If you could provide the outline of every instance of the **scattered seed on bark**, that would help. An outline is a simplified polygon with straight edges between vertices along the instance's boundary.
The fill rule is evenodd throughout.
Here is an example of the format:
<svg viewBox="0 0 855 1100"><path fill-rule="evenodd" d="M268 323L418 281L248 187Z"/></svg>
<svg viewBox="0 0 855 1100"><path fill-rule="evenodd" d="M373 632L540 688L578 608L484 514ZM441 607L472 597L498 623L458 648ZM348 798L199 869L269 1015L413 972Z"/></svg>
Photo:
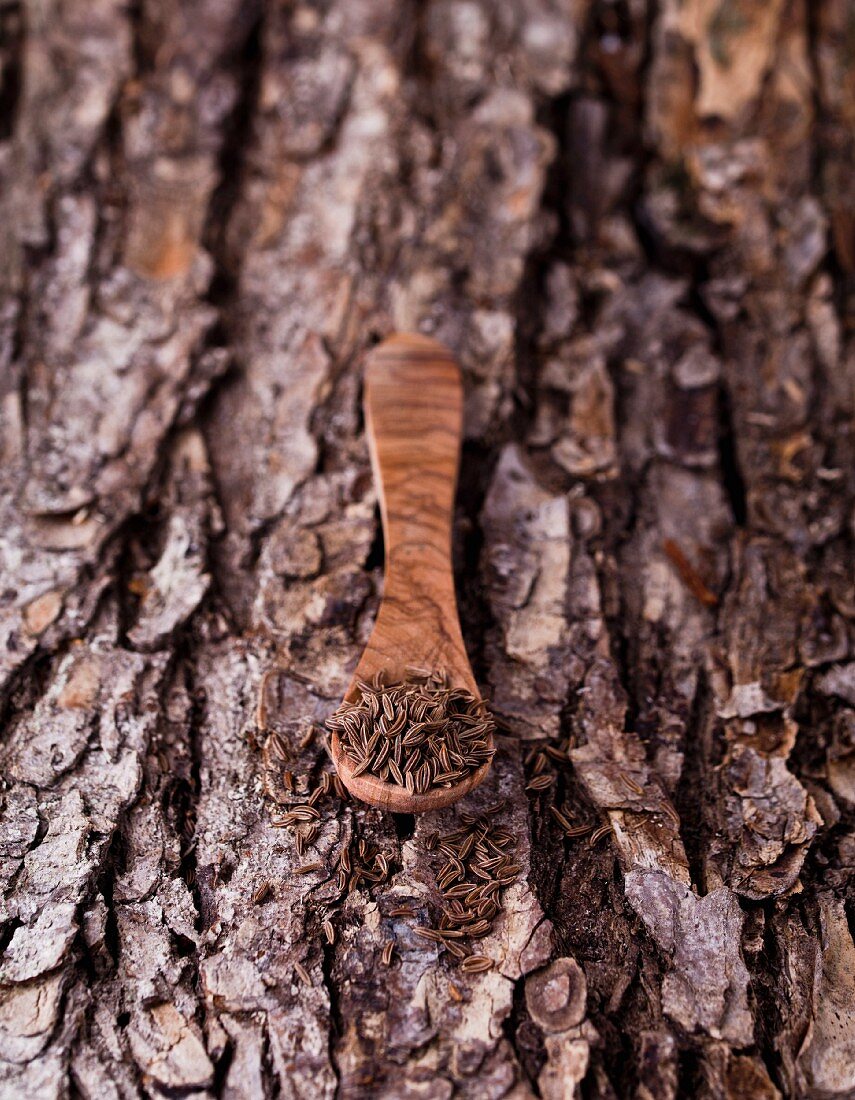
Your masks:
<svg viewBox="0 0 855 1100"><path fill-rule="evenodd" d="M555 775L538 775L527 784L525 789L529 791L542 791L553 785L555 779Z"/></svg>
<svg viewBox="0 0 855 1100"><path fill-rule="evenodd" d="M313 862L298 866L295 870L295 874L300 875L307 875L324 869L324 864L321 862Z"/></svg>
<svg viewBox="0 0 855 1100"><path fill-rule="evenodd" d="M621 772L619 776L620 781L631 791L636 794L643 794L644 788L634 781L630 776L625 773Z"/></svg>
<svg viewBox="0 0 855 1100"><path fill-rule="evenodd" d="M601 839L609 834L613 832L611 824L604 824L595 830L591 835L590 839L592 844L596 844Z"/></svg>
<svg viewBox="0 0 855 1100"><path fill-rule="evenodd" d="M460 971L470 974L480 973L490 970L494 965L494 960L486 956L480 955L472 955L461 963Z"/></svg>
<svg viewBox="0 0 855 1100"><path fill-rule="evenodd" d="M272 892L272 885L269 881L265 881L254 891L252 898L253 904L259 905L268 898Z"/></svg>

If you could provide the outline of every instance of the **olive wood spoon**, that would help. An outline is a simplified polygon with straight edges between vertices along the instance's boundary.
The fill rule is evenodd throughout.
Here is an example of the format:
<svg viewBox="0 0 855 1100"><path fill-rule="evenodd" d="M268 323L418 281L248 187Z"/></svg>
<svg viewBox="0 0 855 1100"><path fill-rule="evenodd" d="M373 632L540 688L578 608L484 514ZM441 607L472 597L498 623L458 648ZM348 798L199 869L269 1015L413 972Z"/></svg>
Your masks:
<svg viewBox="0 0 855 1100"><path fill-rule="evenodd" d="M364 406L367 438L380 501L385 547L384 591L376 622L344 699L355 703L361 695L356 681L369 681L379 672L387 683L406 681L408 667L447 670L450 685L479 694L462 636L455 593L451 554L452 524L462 430L462 386L460 370L447 348L434 340L414 335L395 335L372 351L365 369ZM431 788L420 795L368 773L353 776L354 764L343 750L337 731L331 733L331 755L341 781L355 797L395 813L421 813L451 805L481 783L491 767L489 761L449 788Z"/></svg>

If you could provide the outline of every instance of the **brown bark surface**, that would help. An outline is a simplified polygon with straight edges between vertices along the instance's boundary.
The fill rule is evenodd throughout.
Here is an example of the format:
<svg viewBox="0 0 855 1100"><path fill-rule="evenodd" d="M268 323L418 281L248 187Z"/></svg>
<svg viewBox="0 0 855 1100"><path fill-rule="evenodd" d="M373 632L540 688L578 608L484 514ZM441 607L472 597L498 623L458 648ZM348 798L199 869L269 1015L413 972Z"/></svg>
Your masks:
<svg viewBox="0 0 855 1100"><path fill-rule="evenodd" d="M331 0L260 5L259 0L34 0L0 5L0 236L0 630L2 691L0 1097L611 1097L822 1098L855 1096L855 581L855 332L855 15L847 0ZM290 832L275 828L284 751L299 788L329 767L320 739L305 734L339 703L378 608L383 550L359 407L365 352L393 330L420 331L447 342L465 368L465 441L456 523L456 572L467 648L503 731L491 779L462 806L414 821L326 797L310 858L328 869L303 876ZM497 966L472 976L388 911L409 901L426 924L437 917L437 861L426 839L500 797L522 869L481 949ZM337 895L334 868L343 846L362 841L388 860L389 877ZM567 752L547 790L525 789L543 744ZM597 832L566 837L550 806Z"/></svg>

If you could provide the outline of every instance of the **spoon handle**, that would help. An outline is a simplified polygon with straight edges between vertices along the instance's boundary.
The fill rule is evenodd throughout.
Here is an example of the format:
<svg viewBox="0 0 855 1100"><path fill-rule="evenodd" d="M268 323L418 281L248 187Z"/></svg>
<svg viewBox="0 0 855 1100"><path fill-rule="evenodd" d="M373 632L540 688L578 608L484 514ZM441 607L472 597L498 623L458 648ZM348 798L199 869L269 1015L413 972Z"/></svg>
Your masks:
<svg viewBox="0 0 855 1100"><path fill-rule="evenodd" d="M451 552L451 535L462 431L462 381L459 367L443 344L421 336L407 335L389 338L372 352L365 371L364 405L370 453L380 499L385 547L384 595L371 645L383 647L387 669L397 671L397 654L405 654L410 664L442 665L472 678L460 631L454 587Z"/></svg>

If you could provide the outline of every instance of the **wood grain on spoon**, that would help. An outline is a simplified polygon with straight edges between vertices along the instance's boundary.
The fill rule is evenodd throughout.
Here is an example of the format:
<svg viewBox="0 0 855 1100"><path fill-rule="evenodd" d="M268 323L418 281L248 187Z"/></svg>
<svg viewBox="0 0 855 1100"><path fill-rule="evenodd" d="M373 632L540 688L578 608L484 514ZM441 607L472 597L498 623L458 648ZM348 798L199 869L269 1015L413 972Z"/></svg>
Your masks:
<svg viewBox="0 0 855 1100"><path fill-rule="evenodd" d="M386 340L371 353L366 367L364 404L367 437L380 500L385 546L384 594L375 625L344 699L350 703L359 700L358 680L370 681L378 672L389 683L407 680L407 667L445 668L451 684L479 695L462 637L455 593L451 554L452 521L460 451L463 397L460 370L449 351L437 341L416 335L397 335ZM331 737L332 757L341 779L354 796L393 812L418 813L451 805L483 781L490 768L489 761L448 788L432 788L422 794L411 794L406 788L365 772L354 778L352 764L334 731Z"/></svg>

